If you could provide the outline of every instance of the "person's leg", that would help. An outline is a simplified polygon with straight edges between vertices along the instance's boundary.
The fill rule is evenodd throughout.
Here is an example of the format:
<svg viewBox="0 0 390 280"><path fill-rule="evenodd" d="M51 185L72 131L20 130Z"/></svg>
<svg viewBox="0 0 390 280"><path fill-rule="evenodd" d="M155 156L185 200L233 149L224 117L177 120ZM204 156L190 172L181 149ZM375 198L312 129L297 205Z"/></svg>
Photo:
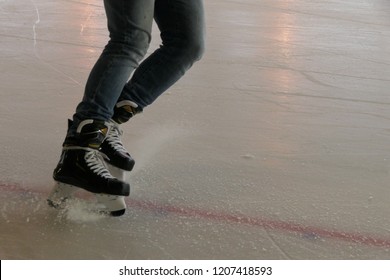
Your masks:
<svg viewBox="0 0 390 280"><path fill-rule="evenodd" d="M111 127L106 139L101 146L101 152L105 154L109 160L110 164L122 170L131 171L135 163L129 152L124 148L120 139L121 131L119 124L126 122L137 113L141 112L143 108L150 104L168 88L176 82L192 65L196 60L200 59L203 52L204 44L204 29L205 31L203 5L202 0L156 0L155 4L154 17L157 23L161 33L162 43L161 47L140 64L129 83L125 85L121 95L114 109L114 114L110 123Z"/></svg>
<svg viewBox="0 0 390 280"><path fill-rule="evenodd" d="M131 74L145 55L151 39L151 29L153 20L154 8L154 0L104 0L110 39L103 52L91 71L85 89L83 100L77 107L76 112L73 117L74 122L68 134L72 135L81 121L87 119L92 119L106 121L112 117L114 107L118 100L124 86L128 80Z"/></svg>
<svg viewBox="0 0 390 280"><path fill-rule="evenodd" d="M110 40L91 72L87 83L83 100L78 106L74 115L73 121L69 121L68 132L64 142L61 157L58 164L53 173L53 178L57 183L48 199L49 205L57 207L61 205L76 187L95 193L100 204L105 206L104 211L108 211L113 215L123 215L126 207L123 196L129 196L130 188L129 184L113 177L107 169L100 152L101 145L109 132L109 121L114 112L114 107L128 78L145 54L149 45L154 11L154 0L104 0L110 36Z"/></svg>
<svg viewBox="0 0 390 280"><path fill-rule="evenodd" d="M161 46L145 60L144 60L136 70L131 80L126 84L118 101L128 100L132 101L142 109L152 103L165 91L178 80L182 77L187 70L192 66L194 62L200 59L203 53L204 47L205 25L203 4L203 0L156 0L155 5L154 18L160 30L162 42Z"/></svg>

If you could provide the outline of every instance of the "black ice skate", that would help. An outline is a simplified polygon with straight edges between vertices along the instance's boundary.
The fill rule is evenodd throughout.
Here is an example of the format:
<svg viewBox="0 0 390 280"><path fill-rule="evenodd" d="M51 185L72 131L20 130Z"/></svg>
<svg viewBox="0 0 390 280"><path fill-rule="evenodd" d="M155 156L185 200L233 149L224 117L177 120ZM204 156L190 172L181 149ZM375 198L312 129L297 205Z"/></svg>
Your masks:
<svg viewBox="0 0 390 280"><path fill-rule="evenodd" d="M60 160L52 176L57 183L48 199L50 205L56 207L60 207L63 201L70 197L79 188L81 188L95 194L97 198L99 211L108 212L115 216L123 215L126 207L124 196L128 196L130 192L130 188L129 184L115 178L110 174L105 165L102 156L98 150L106 135L107 131L107 127L104 122L91 120L86 120L81 122L78 128L76 137L68 137L65 141Z"/></svg>
<svg viewBox="0 0 390 280"><path fill-rule="evenodd" d="M104 154L106 162L109 164L109 170L119 178L124 179L125 175L124 171L131 171L136 163L128 151L124 147L120 138L123 133L119 126L121 124L128 121L131 117L138 113L142 111L138 106L138 105L130 101L126 100L120 102L115 106L114 111L114 115L112 119L108 124L109 128L106 139L105 139L100 148L100 152Z"/></svg>
<svg viewBox="0 0 390 280"><path fill-rule="evenodd" d="M136 163L129 153L124 147L121 141L120 137L122 136L123 132L120 128L118 123L112 120L108 124L109 128L106 139L105 139L100 148L100 152L104 154L107 157L104 157L107 162L117 168L127 171L131 171Z"/></svg>

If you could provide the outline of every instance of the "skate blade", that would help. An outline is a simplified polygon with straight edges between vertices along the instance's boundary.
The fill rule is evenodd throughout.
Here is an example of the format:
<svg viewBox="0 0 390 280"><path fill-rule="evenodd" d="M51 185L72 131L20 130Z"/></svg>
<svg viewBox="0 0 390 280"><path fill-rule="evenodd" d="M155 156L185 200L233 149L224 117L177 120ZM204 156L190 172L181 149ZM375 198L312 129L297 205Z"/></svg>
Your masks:
<svg viewBox="0 0 390 280"><path fill-rule="evenodd" d="M58 182L56 182L54 186L52 191L47 199L49 206L56 208L63 208L63 206L66 200L72 197L74 192L76 191L76 188L70 185L64 183Z"/></svg>
<svg viewBox="0 0 390 280"><path fill-rule="evenodd" d="M97 211L103 213L109 214L112 216L120 216L124 214L126 209L126 204L124 198L124 196L118 196L103 194L96 194L97 204L96 212Z"/></svg>
<svg viewBox="0 0 390 280"><path fill-rule="evenodd" d="M97 213L108 214L112 216L120 216L124 214L126 209L125 201L123 196L119 196L104 194L95 194L96 200L97 200L93 205L89 205L86 210ZM73 198L75 192L81 189L71 185L59 182L56 182L52 191L47 199L48 205L54 208L59 209L66 209L65 205L67 200Z"/></svg>

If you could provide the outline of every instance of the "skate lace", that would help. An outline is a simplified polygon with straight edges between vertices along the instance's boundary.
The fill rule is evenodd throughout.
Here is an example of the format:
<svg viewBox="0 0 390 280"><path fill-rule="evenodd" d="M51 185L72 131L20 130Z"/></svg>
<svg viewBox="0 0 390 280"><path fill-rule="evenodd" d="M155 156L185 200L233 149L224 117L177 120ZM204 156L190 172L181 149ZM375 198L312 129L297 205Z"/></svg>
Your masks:
<svg viewBox="0 0 390 280"><path fill-rule="evenodd" d="M112 148L116 151L121 152L126 154L128 153L126 149L124 147L120 139L120 135L121 137L123 133L123 130L120 129L118 124L112 122L109 130L106 137L106 140Z"/></svg>
<svg viewBox="0 0 390 280"><path fill-rule="evenodd" d="M104 178L114 178L107 169L105 165L104 166L104 161L102 156L98 151L94 150L88 150L85 155L85 160L87 164L88 167L96 174Z"/></svg>

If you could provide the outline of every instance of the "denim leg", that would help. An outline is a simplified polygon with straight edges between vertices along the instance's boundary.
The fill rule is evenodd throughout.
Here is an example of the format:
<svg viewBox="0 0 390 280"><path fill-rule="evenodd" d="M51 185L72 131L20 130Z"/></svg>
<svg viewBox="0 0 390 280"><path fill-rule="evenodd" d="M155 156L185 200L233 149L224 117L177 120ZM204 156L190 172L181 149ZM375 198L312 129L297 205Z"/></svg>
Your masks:
<svg viewBox="0 0 390 280"><path fill-rule="evenodd" d="M104 0L104 4L107 18L107 22L110 38L101 55L91 71L85 89L83 100L76 108L76 112L73 117L74 122L67 135L73 135L79 123L79 122L85 119L94 119L106 121L112 117L113 113L113 109L121 93L131 74L145 55L151 39L151 33L154 11L154 4L155 0Z"/></svg>
<svg viewBox="0 0 390 280"><path fill-rule="evenodd" d="M125 86L119 100L130 100L136 103L142 108L146 107L156 100L159 96L184 75L185 72L192 66L194 62L200 59L203 53L204 47L204 36L205 30L203 0L156 0L155 5L154 18L161 32L162 46L141 63L134 73L133 77Z"/></svg>

